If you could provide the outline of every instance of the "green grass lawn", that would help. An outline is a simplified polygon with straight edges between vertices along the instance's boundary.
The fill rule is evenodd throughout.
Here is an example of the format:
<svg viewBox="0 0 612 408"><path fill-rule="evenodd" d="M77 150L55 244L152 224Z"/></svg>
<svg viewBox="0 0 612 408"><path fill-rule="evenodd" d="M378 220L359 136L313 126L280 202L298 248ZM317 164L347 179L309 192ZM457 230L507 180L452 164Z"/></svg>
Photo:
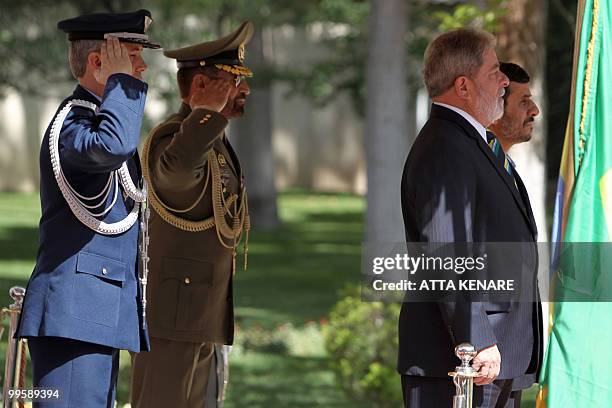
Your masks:
<svg viewBox="0 0 612 408"><path fill-rule="evenodd" d="M278 230L271 232L257 231L256 223L250 238L248 272L238 271L235 283L236 318L238 327L237 344L231 356L230 383L226 408L249 407L283 408L288 407L366 407L348 399L336 386L322 343L322 336L316 322L325 317L338 299L338 291L346 285L359 283L361 241L362 241L364 201L361 197L338 194L317 194L302 192L283 193L279 198L279 209L283 224ZM37 244L37 225L40 213L38 195L0 193L0 305L9 304L8 288L16 284L25 285L33 267ZM120 403L125 403L129 397L129 357L125 352L122 356L118 396ZM252 331L273 337L290 326L281 347L275 346L274 340L264 340L264 344L250 344ZM532 392L524 398L523 407L534 407ZM0 364L3 365L5 343L0 346Z"/></svg>
<svg viewBox="0 0 612 408"><path fill-rule="evenodd" d="M236 314L239 332L248 332L251 327L260 327L266 331L275 332L280 325L290 323L298 330L310 321L318 321L326 315L337 299L337 291L348 283L358 284L359 275L363 204L362 198L349 195L316 195L296 192L282 195L279 200L280 215L284 226L273 232L253 231L250 238L248 272L238 271L235 283ZM319 335L312 340L318 345L311 352L300 355L285 351L241 347L241 340L231 356L231 377L226 407L356 407L335 387L333 374L329 368ZM0 193L0 304L9 304L8 287L16 284L25 285L33 267L37 246L37 226L40 212L37 195L29 195ZM118 396L121 403L127 402L129 391L129 357L125 352L122 356Z"/></svg>

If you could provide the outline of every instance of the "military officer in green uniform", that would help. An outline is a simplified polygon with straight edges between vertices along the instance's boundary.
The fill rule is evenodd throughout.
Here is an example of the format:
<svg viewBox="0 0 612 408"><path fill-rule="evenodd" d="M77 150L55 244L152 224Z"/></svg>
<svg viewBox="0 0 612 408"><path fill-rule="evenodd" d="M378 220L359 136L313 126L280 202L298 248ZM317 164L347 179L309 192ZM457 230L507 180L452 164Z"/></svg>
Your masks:
<svg viewBox="0 0 612 408"><path fill-rule="evenodd" d="M134 356L132 379L132 408L178 407L187 408L204 406L209 380L216 381L215 347L232 344L234 333L232 283L237 267L237 254L239 243L244 242L244 267L246 267L246 244L248 240L249 220L246 190L238 159L225 134L229 121L242 115L250 91L245 79L253 74L244 66L245 48L253 33L253 23L245 22L231 34L213 41L164 52L167 57L177 60L177 79L183 103L178 111L151 131L143 149L143 172L149 184L149 198L152 211L150 222L149 272L147 318L151 340L151 352ZM219 397L223 394L221 380ZM218 405L207 403L206 408Z"/></svg>

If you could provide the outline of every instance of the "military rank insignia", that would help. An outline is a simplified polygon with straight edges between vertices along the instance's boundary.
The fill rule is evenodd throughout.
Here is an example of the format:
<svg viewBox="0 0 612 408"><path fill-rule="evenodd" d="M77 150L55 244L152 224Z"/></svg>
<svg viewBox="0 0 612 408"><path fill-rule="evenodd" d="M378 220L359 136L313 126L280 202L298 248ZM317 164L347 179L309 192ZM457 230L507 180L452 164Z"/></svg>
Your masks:
<svg viewBox="0 0 612 408"><path fill-rule="evenodd" d="M218 158L218 162L220 166L220 176L222 184L226 186L228 185L231 177L230 170L227 164L227 161L223 154L219 153L217 157Z"/></svg>

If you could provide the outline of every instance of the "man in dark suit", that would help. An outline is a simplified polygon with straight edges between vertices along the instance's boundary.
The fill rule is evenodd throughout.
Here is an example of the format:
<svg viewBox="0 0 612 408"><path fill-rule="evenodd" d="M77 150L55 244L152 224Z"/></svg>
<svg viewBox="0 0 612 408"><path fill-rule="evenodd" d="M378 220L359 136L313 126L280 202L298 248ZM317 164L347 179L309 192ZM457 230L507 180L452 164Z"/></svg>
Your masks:
<svg viewBox="0 0 612 408"><path fill-rule="evenodd" d="M42 216L40 222L40 239L35 268L29 281L17 336L27 339L33 366L33 387L60 391L58 398L34 403L34 407L113 408L120 348L134 351L149 350L139 284L138 263L139 210L147 195L142 189L137 149L147 90L141 76L147 67L141 56L142 47L160 48L149 41L145 31L151 20L150 13L144 9L133 13L85 15L59 22L58 28L67 33L70 44L69 59L71 71L79 83L71 96L64 100L44 136L40 154Z"/></svg>
<svg viewBox="0 0 612 408"><path fill-rule="evenodd" d="M498 141L485 129L503 115L504 89L508 84L508 78L499 70L494 37L480 30L460 29L440 35L430 43L426 51L423 71L425 84L433 101L430 117L416 139L405 164L402 181L402 206L407 242L455 243L514 242L525 243L531 252L521 260L533 272L532 291L535 286L535 270L537 263L536 228L526 192L518 174L509 167ZM479 374L475 379L474 402L477 407L518 407L520 403L520 388L526 388L534 382L541 357L540 313L535 302L431 302L427 303L403 303L400 315L398 369L401 375L406 407L443 407L451 404L454 387L448 374L459 362L453 352L455 346L464 342L470 342L478 352L471 365Z"/></svg>
<svg viewBox="0 0 612 408"><path fill-rule="evenodd" d="M152 209L151 228L151 250L148 321L151 335L151 352L134 356L132 378L132 408L163 408L173 406L185 408L213 408L222 403L224 383L222 372L224 364L217 351L234 340L233 281L237 266L237 248L243 236L248 234L249 222L246 188L239 161L225 133L230 121L243 115L250 89L245 77L253 75L244 64L246 44L251 40L254 28L252 22L245 22L233 32L219 39L163 52L166 56L176 60L178 68L177 77L182 103L178 111L151 131L143 149L143 171L148 182Z"/></svg>

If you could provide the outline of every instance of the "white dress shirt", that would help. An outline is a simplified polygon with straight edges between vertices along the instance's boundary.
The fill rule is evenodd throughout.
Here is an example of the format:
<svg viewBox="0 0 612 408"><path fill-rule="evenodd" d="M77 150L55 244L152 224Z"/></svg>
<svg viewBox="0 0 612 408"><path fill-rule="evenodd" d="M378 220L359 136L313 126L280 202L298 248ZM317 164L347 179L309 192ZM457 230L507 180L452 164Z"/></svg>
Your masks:
<svg viewBox="0 0 612 408"><path fill-rule="evenodd" d="M457 107L450 105L438 102L432 102L437 105L442 106L453 111L457 113L467 120L475 129L481 136L487 144L486 128L480 123L472 116L468 113Z"/></svg>

